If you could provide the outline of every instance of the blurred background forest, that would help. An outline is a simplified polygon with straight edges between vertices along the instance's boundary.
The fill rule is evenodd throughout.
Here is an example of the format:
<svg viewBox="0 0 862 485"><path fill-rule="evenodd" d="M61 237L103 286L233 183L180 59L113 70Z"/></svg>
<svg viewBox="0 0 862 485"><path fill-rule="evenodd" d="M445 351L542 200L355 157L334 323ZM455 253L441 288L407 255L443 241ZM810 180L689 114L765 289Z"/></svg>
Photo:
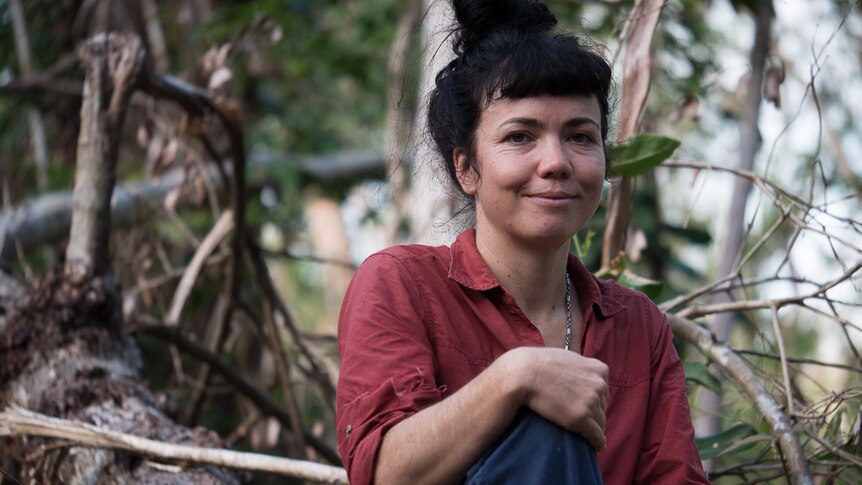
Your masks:
<svg viewBox="0 0 862 485"><path fill-rule="evenodd" d="M21 415L21 408L168 442L255 452L339 466L334 433L334 386L339 372L335 332L341 297L356 266L372 252L397 242L448 243L466 222L454 216L459 202L445 192L422 128L422 105L429 80L449 55L443 5L425 0L175 0L0 0L0 366L0 407ZM862 160L862 20L857 1L689 0L548 0L547 4L567 29L585 33L607 46L618 86L613 132L618 176L594 219L571 246L592 270L645 292L670 315L686 370L702 456L715 483L860 483L862 479L862 297ZM123 327L112 334L129 366L111 398L134 391L160 425L136 425L131 411L111 420L94 411L108 394L83 391L115 367L77 363L68 383L43 370L55 357L81 351L73 334L91 325L54 308L38 318L46 300L78 311L94 285L69 278L74 185L86 184L81 165L86 56L78 57L82 43L102 31L129 34L146 53L118 122L99 125L116 152L107 267L96 261L87 274L104 278L109 312L98 317ZM0 420L0 483L49 483L62 476L78 438L15 427L10 413ZM91 472L142 478L140 467L176 475L195 460L172 461L143 450L89 456ZM209 480L285 483L273 470L224 473L203 469ZM60 303L55 295L68 279L82 290ZM34 327L41 320L57 323L64 338Z"/></svg>

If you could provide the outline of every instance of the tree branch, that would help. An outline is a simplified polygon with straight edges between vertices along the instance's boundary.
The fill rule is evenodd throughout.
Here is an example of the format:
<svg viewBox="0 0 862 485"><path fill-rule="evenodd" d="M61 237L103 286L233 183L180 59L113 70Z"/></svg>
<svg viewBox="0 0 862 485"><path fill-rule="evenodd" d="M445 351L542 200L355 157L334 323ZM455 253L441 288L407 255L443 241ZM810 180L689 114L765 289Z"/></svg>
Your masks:
<svg viewBox="0 0 862 485"><path fill-rule="evenodd" d="M59 192L44 195L11 210L0 213L0 266L9 266L16 256L16 244L26 252L62 239L68 235L71 223L72 197L70 192ZM297 170L301 174L325 184L339 184L383 175L385 166L384 157L377 152L344 152L331 155L302 158L289 155L265 156L253 159L249 167L251 187L259 187L271 181L274 174L287 167ZM111 204L111 216L112 227L128 227L140 224L158 210L167 194L182 187L189 182L184 169L170 171L153 180L120 185L115 188ZM218 190L225 190L213 166L203 175L210 179Z"/></svg>
<svg viewBox="0 0 862 485"><path fill-rule="evenodd" d="M55 418L16 407L12 407L0 413L0 436L35 436L55 438L65 440L75 445L121 450L150 458L162 460L172 463L199 463L231 468L266 472L332 484L347 484L347 474L342 468L301 460L295 460L254 453L173 444L109 430L90 424Z"/></svg>
<svg viewBox="0 0 862 485"><path fill-rule="evenodd" d="M813 484L806 457L795 433L791 422L780 406L766 389L763 381L756 376L745 360L726 344L715 339L714 335L694 322L675 315L668 315L675 336L679 337L695 346L698 350L718 366L739 385L744 395L748 397L769 424L775 435L786 469L794 484Z"/></svg>
<svg viewBox="0 0 862 485"><path fill-rule="evenodd" d="M636 0L635 5L625 37L625 56L623 64L623 73L619 130L617 135L618 141L623 141L638 132L642 113L646 102L649 89L652 64L651 51L652 41L665 0ZM633 193L632 180L628 177L623 177L619 183L608 190L608 205L602 251L602 266L605 267L625 249L625 238L629 223Z"/></svg>
<svg viewBox="0 0 862 485"><path fill-rule="evenodd" d="M170 308L165 319L166 325L173 326L178 324L185 303L204 264L210 255L233 228L234 224L232 212L229 210L224 212L198 248L186 269L174 294Z"/></svg>

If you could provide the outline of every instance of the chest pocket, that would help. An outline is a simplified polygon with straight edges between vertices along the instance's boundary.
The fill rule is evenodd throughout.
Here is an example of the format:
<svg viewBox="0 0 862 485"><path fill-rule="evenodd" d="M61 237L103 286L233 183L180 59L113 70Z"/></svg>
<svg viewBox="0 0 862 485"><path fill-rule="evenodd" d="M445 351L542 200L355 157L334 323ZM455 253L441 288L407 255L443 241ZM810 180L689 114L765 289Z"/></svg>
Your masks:
<svg viewBox="0 0 862 485"><path fill-rule="evenodd" d="M651 373L651 357L650 340L644 328L633 325L614 325L612 331L607 333L593 332L588 336L587 347L589 351L588 355L602 361L609 366L609 375L608 380L609 386L617 388L628 388L649 382ZM613 322L606 321L598 324L602 325Z"/></svg>

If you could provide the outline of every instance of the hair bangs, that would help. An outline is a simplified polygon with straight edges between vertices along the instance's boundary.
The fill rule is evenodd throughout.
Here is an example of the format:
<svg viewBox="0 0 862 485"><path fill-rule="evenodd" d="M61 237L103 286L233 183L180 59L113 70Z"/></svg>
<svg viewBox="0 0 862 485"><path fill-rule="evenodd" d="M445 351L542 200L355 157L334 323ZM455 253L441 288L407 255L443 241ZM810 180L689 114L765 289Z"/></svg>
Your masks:
<svg viewBox="0 0 862 485"><path fill-rule="evenodd" d="M520 49L514 50L498 68L489 73L492 77L486 88L485 97L486 101L501 98L517 99L542 95L561 96L576 95L595 96L600 100L607 97L607 89L611 75L609 67L599 55L584 50L575 37L561 35L557 37L534 37L526 40Z"/></svg>

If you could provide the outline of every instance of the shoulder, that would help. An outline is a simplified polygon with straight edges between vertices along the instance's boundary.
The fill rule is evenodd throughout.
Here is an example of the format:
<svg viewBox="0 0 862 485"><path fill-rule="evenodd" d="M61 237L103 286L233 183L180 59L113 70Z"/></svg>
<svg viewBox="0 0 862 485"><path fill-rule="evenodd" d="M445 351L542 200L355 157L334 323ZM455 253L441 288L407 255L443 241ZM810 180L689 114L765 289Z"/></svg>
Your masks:
<svg viewBox="0 0 862 485"><path fill-rule="evenodd" d="M401 271L434 270L447 270L451 258L449 248L445 246L430 246L415 244L411 245L399 245L386 248L369 256L360 266L356 273L372 270L387 270L397 272Z"/></svg>
<svg viewBox="0 0 862 485"><path fill-rule="evenodd" d="M433 284L437 279L446 279L450 259L449 248L444 246L436 247L420 245L400 245L387 248L371 255L361 264L355 273L347 291L346 298L350 298L371 291L377 293L384 293L403 292L412 293L416 292L418 287L427 284Z"/></svg>

